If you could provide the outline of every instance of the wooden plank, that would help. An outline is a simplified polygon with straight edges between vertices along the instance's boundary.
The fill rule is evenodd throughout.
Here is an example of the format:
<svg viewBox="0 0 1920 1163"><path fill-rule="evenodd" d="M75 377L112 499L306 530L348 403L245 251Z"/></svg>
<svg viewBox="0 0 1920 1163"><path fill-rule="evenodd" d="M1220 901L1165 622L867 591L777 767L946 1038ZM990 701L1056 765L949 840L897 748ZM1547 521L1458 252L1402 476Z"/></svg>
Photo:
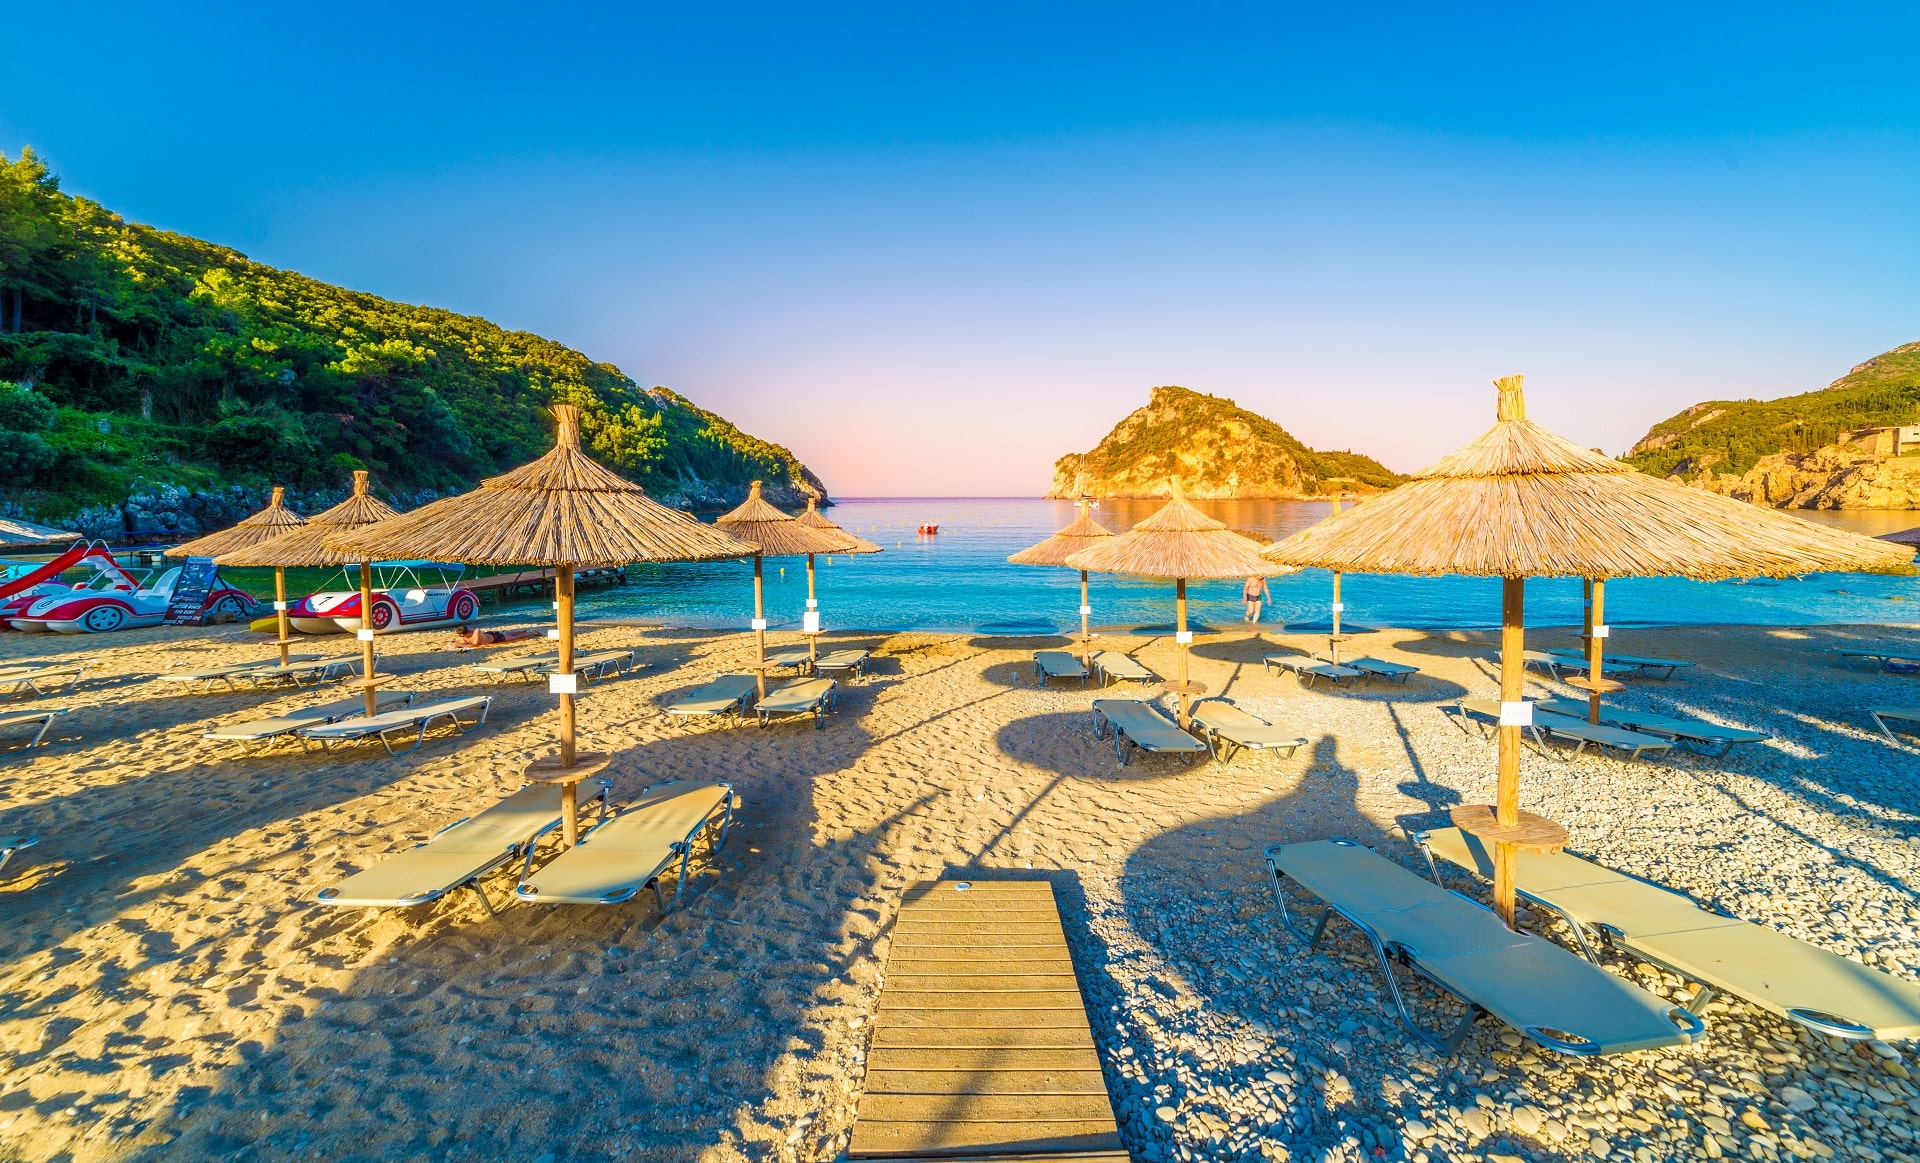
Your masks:
<svg viewBox="0 0 1920 1163"><path fill-rule="evenodd" d="M869 1065L866 1081L866 1095L910 1095L950 1097L962 1093L976 1096L1097 1095L1104 1100L1106 1093L1104 1079L1097 1066L1091 1070L1002 1069L979 1071L955 1070L882 1070Z"/></svg>
<svg viewBox="0 0 1920 1163"><path fill-rule="evenodd" d="M961 892L952 881L916 886L908 892L894 924L885 977L874 1020L871 1054L849 1153L852 1159L1057 1160L1061 1163L1122 1163L1124 1154L1050 883L980 881Z"/></svg>
<svg viewBox="0 0 1920 1163"><path fill-rule="evenodd" d="M1100 1070L1099 1059L1090 1047L1050 1049L1033 1048L1029 1046L963 1049L947 1047L935 1048L893 1048L876 1044L869 1055L867 1066L869 1071L1032 1069Z"/></svg>

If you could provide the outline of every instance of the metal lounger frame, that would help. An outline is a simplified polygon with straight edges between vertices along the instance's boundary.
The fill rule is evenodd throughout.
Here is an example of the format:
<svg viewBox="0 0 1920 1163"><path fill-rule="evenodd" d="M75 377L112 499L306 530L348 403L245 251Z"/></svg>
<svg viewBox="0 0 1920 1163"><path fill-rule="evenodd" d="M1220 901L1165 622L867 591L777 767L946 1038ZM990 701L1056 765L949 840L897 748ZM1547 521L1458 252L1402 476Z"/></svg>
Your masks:
<svg viewBox="0 0 1920 1163"><path fill-rule="evenodd" d="M15 852L36 845L40 839L34 835L20 836L13 845L0 849L0 869L4 868Z"/></svg>
<svg viewBox="0 0 1920 1163"><path fill-rule="evenodd" d="M1272 856L1282 846L1273 846L1263 851L1283 924L1314 950L1325 931L1332 916L1338 914L1364 935L1375 954L1401 1020L1419 1040L1444 1058L1453 1058L1478 1018L1489 1013L1479 1003L1454 991L1421 968L1418 950L1398 942L1384 943L1376 930L1339 906L1316 897L1325 906L1319 919L1310 931L1293 923L1286 903L1283 886L1284 875ZM1445 1038L1424 1029L1412 1015L1392 964L1397 962L1432 986L1467 1005L1468 1011ZM1590 1044L1566 1041L1536 1027L1518 1031L1526 1038L1573 1057L1595 1057L1600 1052ZM1670 1018L1683 1013L1686 1020L1675 1022L1698 1037L1706 1028L1696 1014L1676 1005L1668 1011ZM1455 890L1445 891L1478 909L1486 906ZM1363 847L1352 840L1336 837L1329 842L1344 846Z"/></svg>
<svg viewBox="0 0 1920 1163"><path fill-rule="evenodd" d="M285 739L297 739L302 741L304 750L305 741L299 733L305 728L295 727L275 734L253 739L231 739L218 741L235 743L242 756L263 754ZM411 706L417 696L414 692L406 692L405 701L398 706L378 713L388 713ZM320 725L335 723L362 716L364 712L356 712L325 720ZM203 739L211 736L203 734Z"/></svg>
<svg viewBox="0 0 1920 1163"><path fill-rule="evenodd" d="M1898 738L1898 734L1883 715L1889 709L1885 708L1877 709L1869 708L1868 712L1878 729L1892 742L1897 746L1906 747L1911 745ZM1908 724L1910 729L1905 733L1920 736L1920 721L1893 714L1892 722Z"/></svg>
<svg viewBox="0 0 1920 1163"><path fill-rule="evenodd" d="M98 664L89 662L70 668L60 666L12 674L0 674L0 682L12 683L8 694L19 694L23 686L40 695L55 693L39 687L39 679L70 675L64 687L59 688L60 693L70 692L85 675L87 671L95 668Z"/></svg>
<svg viewBox="0 0 1920 1163"><path fill-rule="evenodd" d="M1910 654L1880 650L1845 650L1836 648L1834 652L1841 656L1843 664L1849 670L1860 670L1855 664L1856 659L1874 660L1875 664L1869 672L1878 672L1887 670L1890 664L1896 661L1907 662L1920 662L1920 650Z"/></svg>
<svg viewBox="0 0 1920 1163"><path fill-rule="evenodd" d="M1585 748L1590 744L1601 750L1619 751L1619 747L1567 735L1576 745L1569 755L1560 756L1546 740L1555 733L1550 723L1543 727L1537 721L1522 728L1524 734L1530 737L1536 750L1543 756L1561 757L1570 760L1584 753ZM1491 737L1489 729L1480 719L1481 712L1469 710L1461 702L1442 703L1436 708L1447 717L1466 735L1467 730L1462 721L1473 722L1480 730L1480 737L1483 742ZM1643 747L1636 747L1628 758L1631 762L1639 760ZM1657 738L1661 742L1669 742L1663 738ZM1651 732L1640 732L1652 736Z"/></svg>
<svg viewBox="0 0 1920 1163"><path fill-rule="evenodd" d="M1105 734L1102 721L1113 730L1116 758L1122 767L1128 764L1126 747L1131 746L1152 754L1159 753L1157 749L1143 746L1126 733L1110 716L1106 716L1097 705L1090 708L1096 740L1103 738ZM1193 752L1178 752L1184 765L1192 765ZM1202 738L1201 743L1207 744L1209 757L1212 756L1211 744ZM1143 700L1147 706L1157 709L1157 704Z"/></svg>
<svg viewBox="0 0 1920 1163"><path fill-rule="evenodd" d="M31 739L22 750L29 752L41 744L45 736L49 731L55 719L69 712L67 708L62 708L36 713L30 712L26 714L37 714L42 720L40 726Z"/></svg>
<svg viewBox="0 0 1920 1163"><path fill-rule="evenodd" d="M302 676L310 677L312 686L316 687L341 676L338 672L342 670L347 674L357 673L355 668L360 660L356 658L316 662L311 667L293 663L290 669L282 673L268 676L263 673L243 674L236 677L247 678L254 687L272 689L287 683L298 689L303 686ZM375 657L376 663L380 656L377 651Z"/></svg>
<svg viewBox="0 0 1920 1163"><path fill-rule="evenodd" d="M455 735L464 735L466 729L459 723L457 710L445 710L417 717L411 722L396 724L368 733L378 738L390 756L409 753L422 745L427 732L434 722L444 719L453 727ZM390 733L417 728L416 743L399 751L394 751L388 738ZM477 727L484 724L490 710L491 696L485 696L479 716L470 727ZM364 734L350 739L319 739L322 749L326 749L336 742L360 742L368 736ZM300 733L304 746L312 742L310 737Z"/></svg>
<svg viewBox="0 0 1920 1163"><path fill-rule="evenodd" d="M758 716L758 726L763 728L769 725L774 714L781 714L790 716L811 714L815 719L815 730L824 730L827 716L833 709L837 701L837 685L825 691L811 706L789 711L784 709L768 710L756 706L755 710Z"/></svg>
<svg viewBox="0 0 1920 1163"><path fill-rule="evenodd" d="M1036 658L1033 662L1033 671L1038 677L1038 685L1044 687L1050 678L1058 677L1064 679L1069 679L1077 676L1066 674L1056 676L1049 673ZM1081 665L1082 673L1077 677L1083 688L1090 674L1089 669L1083 660Z"/></svg>
<svg viewBox="0 0 1920 1163"><path fill-rule="evenodd" d="M1648 953L1634 949L1617 939L1625 934L1603 923L1586 924L1561 907L1516 885L1516 895L1561 919L1573 933L1581 956L1592 964L1604 968L1595 946L1653 965L1686 981L1696 981L1686 971ZM1875 1038L1875 1031L1834 1016L1796 1008L1788 1011L1794 1020L1818 1032L1845 1040L1861 1040ZM1703 982L1697 982L1693 994L1679 1008L1699 1022L1703 1017L1705 1008L1721 991ZM1685 899L1705 912L1734 920L1745 919L1698 901L1665 885L1613 869L1608 869L1628 878ZM1419 832L1412 838L1427 863L1434 884L1445 888L1437 862L1427 843L1427 833Z"/></svg>
<svg viewBox="0 0 1920 1163"><path fill-rule="evenodd" d="M870 655L861 657L856 663L835 665L822 668L819 659L812 660L809 665L810 673L816 676L826 673L845 671L850 672L852 681L862 681L866 675L866 670Z"/></svg>
<svg viewBox="0 0 1920 1163"><path fill-rule="evenodd" d="M1360 671L1362 677L1390 681L1405 685L1410 678L1418 672L1418 668L1413 668L1397 673L1379 671L1359 666L1352 662L1340 662L1316 653L1313 657L1319 661Z"/></svg>
<svg viewBox="0 0 1920 1163"><path fill-rule="evenodd" d="M652 887L662 916L668 915L676 905L687 879L687 871L694 844L700 834L712 825L715 812L710 810L681 840L673 844L669 852L680 855L679 870L671 903L664 897L659 882L661 873L657 872L642 885L602 899L602 904L621 904L632 898L641 888ZM720 813L720 827L717 836L709 836L709 861L724 847L731 821L735 795L732 783L717 782L726 793L715 810ZM524 883L530 870L532 855L530 850L520 880ZM652 790L652 784L640 789L639 795L643 796ZM595 831L607 821L604 817L595 826ZM671 855L662 870L672 865Z"/></svg>
<svg viewBox="0 0 1920 1163"><path fill-rule="evenodd" d="M1150 673L1146 675L1117 675L1100 664L1096 654L1092 669L1100 676L1100 685L1102 689L1114 681L1137 681L1150 684L1155 681L1155 677ZM1151 670L1141 664L1143 670Z"/></svg>
<svg viewBox="0 0 1920 1163"><path fill-rule="evenodd" d="M1366 672L1359 672L1353 675L1326 674L1309 668L1321 665L1336 665L1344 668L1345 664L1328 663L1310 656L1296 660L1267 656L1261 659L1269 676L1280 670L1290 671L1304 687L1311 690L1316 679L1324 677L1337 686L1347 679L1361 677ZM1345 667L1350 670L1355 668Z"/></svg>

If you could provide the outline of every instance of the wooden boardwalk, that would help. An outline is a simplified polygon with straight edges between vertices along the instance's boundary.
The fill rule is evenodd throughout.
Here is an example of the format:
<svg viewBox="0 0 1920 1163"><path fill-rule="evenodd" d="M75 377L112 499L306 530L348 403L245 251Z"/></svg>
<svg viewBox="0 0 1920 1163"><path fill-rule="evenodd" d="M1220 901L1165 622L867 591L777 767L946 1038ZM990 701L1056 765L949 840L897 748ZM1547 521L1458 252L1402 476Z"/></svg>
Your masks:
<svg viewBox="0 0 1920 1163"><path fill-rule="evenodd" d="M945 881L916 886L906 893L896 923L878 1006L863 1092L848 1153L851 1159L1043 1159L1122 1163L1126 1161L1051 887L1046 881Z"/></svg>

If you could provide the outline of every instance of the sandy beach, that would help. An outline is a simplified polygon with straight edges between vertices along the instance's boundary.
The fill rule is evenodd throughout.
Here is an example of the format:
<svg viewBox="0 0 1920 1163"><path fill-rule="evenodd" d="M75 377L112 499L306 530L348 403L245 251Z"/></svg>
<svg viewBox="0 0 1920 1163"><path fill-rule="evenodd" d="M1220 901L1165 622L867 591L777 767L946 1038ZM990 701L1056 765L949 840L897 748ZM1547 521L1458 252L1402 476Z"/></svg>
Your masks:
<svg viewBox="0 0 1920 1163"><path fill-rule="evenodd" d="M615 801L663 778L727 779L743 802L730 842L663 921L646 895L618 908L482 907L467 893L416 911L325 909L313 894L517 787L519 770L552 749L551 699L539 685L488 683L434 633L381 640L394 689L495 695L486 726L394 759L375 747L243 756L199 737L206 726L344 696L347 691L185 693L148 675L264 655L262 639L233 627L146 630L84 638L0 634L0 656L89 655L103 664L76 692L4 704L71 706L39 750L0 756L0 831L41 837L0 874L0 1158L27 1160L205 1159L825 1160L846 1146L893 913L906 885L946 874L1043 876L1055 884L1115 1108L1134 1159L1461 1159L1920 1158L1911 1047L1839 1046L1733 999L1713 1002L1701 1044L1585 1062L1533 1051L1497 1023L1482 1023L1456 1061L1444 1063L1405 1037L1352 931L1309 954L1280 926L1259 854L1269 844L1344 834L1415 867L1407 832L1492 795L1493 751L1434 710L1441 700L1497 692L1490 634L1380 630L1353 647L1423 669L1409 684L1309 690L1259 667L1261 653L1325 645L1305 635L1230 629L1195 646L1195 678L1311 741L1290 760L1244 754L1230 764L1141 755L1124 768L1090 731L1091 688L1034 686L1028 641L919 634L838 636L878 653L869 679L846 686L827 728L675 727L660 711L674 694L750 658L751 637L604 625L583 635L582 648L637 648L641 666L581 698L582 747L614 751ZM1920 639L1912 628L1618 630L1614 650L1697 660L1673 682L1635 681L1620 701L1765 730L1776 738L1717 759L1524 758L1522 803L1565 824L1576 850L1912 980L1920 969L1920 757L1873 734L1866 706L1920 702L1920 678L1843 670L1829 646ZM1115 638L1164 675L1174 668L1171 638ZM1679 979L1619 965L1639 983L1683 1001ZM1568 631L1537 630L1529 643L1571 644ZM513 875L486 882L496 905L509 897ZM1571 693L1530 675L1529 694Z"/></svg>

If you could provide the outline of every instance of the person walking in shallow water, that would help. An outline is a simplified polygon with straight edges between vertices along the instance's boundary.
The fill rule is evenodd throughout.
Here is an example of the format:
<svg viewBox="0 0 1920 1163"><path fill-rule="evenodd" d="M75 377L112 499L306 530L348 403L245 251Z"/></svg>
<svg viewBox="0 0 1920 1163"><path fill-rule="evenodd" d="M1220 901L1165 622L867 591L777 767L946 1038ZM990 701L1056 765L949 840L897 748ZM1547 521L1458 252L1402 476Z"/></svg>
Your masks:
<svg viewBox="0 0 1920 1163"><path fill-rule="evenodd" d="M1243 620L1250 623L1259 623L1263 604L1271 600L1270 592L1265 577L1253 576L1247 579L1243 587L1243 599L1245 603L1245 614Z"/></svg>

